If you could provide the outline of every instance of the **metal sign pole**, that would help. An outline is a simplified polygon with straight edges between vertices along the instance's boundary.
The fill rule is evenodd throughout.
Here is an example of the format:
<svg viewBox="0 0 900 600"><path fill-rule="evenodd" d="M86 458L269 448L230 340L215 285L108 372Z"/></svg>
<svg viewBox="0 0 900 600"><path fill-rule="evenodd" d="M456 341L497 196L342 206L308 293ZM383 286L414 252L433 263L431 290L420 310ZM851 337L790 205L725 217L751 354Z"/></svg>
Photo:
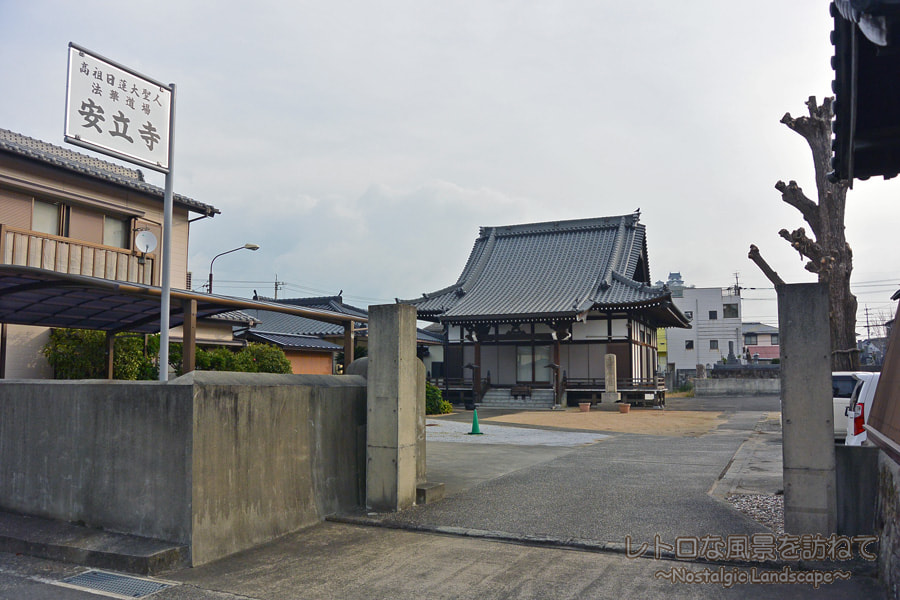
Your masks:
<svg viewBox="0 0 900 600"><path fill-rule="evenodd" d="M171 292L170 269L171 262L173 195L174 161L174 132L176 87L174 83L170 84L171 90L168 149L168 170L165 177L164 215L162 252L161 283L162 287L160 305L160 338L159 361L159 380L164 382L168 380L170 311L170 298Z"/></svg>

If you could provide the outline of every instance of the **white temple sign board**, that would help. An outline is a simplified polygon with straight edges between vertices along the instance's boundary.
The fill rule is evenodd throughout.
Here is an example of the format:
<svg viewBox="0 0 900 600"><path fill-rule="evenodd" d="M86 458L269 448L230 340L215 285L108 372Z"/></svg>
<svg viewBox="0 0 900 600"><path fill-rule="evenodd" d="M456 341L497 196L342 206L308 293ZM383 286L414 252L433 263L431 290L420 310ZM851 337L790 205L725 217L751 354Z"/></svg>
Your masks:
<svg viewBox="0 0 900 600"><path fill-rule="evenodd" d="M134 71L73 44L69 44L69 53L65 137L66 141L166 173L169 168L169 137L172 106L172 88L139 74Z"/></svg>

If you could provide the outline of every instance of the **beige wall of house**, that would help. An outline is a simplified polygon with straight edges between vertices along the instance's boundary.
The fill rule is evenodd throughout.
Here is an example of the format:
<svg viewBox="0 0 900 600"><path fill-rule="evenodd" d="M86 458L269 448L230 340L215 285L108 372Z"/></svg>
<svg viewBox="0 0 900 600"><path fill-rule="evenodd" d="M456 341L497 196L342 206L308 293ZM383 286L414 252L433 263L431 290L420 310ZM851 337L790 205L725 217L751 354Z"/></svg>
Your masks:
<svg viewBox="0 0 900 600"><path fill-rule="evenodd" d="M133 250L134 228L148 228L159 240L158 249L150 256L155 259L162 245L163 202L161 198L104 182L81 177L13 157L4 157L0 164L0 223L12 228L40 232L54 241L65 241L75 245L80 242L92 250L124 250L136 260L139 253ZM189 237L189 211L176 203L173 209L171 278L173 287L186 289L187 261ZM0 255L5 264L28 264L49 268L48 264L34 265L34 252L44 252L33 243L28 248L29 258L24 262ZM119 267L89 273L95 276L130 280ZM152 284L159 285L159 267L153 267ZM85 253L79 258L97 263L93 253ZM84 273L95 269L83 268L74 272ZM55 226L52 211L54 206L57 212Z"/></svg>
<svg viewBox="0 0 900 600"><path fill-rule="evenodd" d="M196 333L197 343L202 344L214 345L215 343L228 344L235 342L232 329L233 323L225 321L217 322L213 320L198 320L197 323ZM178 326L170 330L170 340L180 342L183 340L183 326Z"/></svg>
<svg viewBox="0 0 900 600"><path fill-rule="evenodd" d="M7 356L5 370L5 379L48 379L53 377L53 371L42 353L42 349L49 339L49 329L42 327L38 327L15 325L7 325Z"/></svg>

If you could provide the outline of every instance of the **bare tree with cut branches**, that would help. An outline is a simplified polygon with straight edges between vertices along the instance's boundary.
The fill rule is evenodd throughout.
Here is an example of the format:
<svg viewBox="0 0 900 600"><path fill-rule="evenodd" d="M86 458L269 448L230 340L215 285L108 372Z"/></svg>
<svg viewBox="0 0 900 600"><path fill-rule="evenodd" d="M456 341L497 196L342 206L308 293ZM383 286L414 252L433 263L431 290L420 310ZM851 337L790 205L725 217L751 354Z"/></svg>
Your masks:
<svg viewBox="0 0 900 600"><path fill-rule="evenodd" d="M808 236L805 228L801 227L790 232L784 228L778 233L795 248L803 259L807 259L806 270L816 274L819 281L827 285L830 302L830 327L832 347L832 365L834 370L855 370L859 363L855 333L857 301L850 288L850 279L852 268L852 251L845 238L845 204L849 181L829 179L832 151L831 142L833 111L833 98L825 98L819 106L813 96L806 103L809 115L795 118L787 112L780 121L806 140L812 152L815 169L815 179L818 192L816 201L807 197L795 181L776 183L775 187L782 195L782 200L799 211L810 228L814 238ZM751 246L750 257L774 283L783 283L761 257L756 246Z"/></svg>

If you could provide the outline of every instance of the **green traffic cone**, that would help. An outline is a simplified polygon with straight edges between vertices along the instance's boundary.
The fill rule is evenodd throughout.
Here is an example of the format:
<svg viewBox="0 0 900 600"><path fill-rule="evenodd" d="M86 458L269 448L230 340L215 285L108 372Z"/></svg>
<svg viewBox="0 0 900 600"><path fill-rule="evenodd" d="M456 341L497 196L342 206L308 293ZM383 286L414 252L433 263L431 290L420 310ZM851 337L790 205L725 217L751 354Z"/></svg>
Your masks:
<svg viewBox="0 0 900 600"><path fill-rule="evenodd" d="M467 434L472 435L483 435L479 428L478 418L477 413L477 409L473 409L473 414L472 431Z"/></svg>

